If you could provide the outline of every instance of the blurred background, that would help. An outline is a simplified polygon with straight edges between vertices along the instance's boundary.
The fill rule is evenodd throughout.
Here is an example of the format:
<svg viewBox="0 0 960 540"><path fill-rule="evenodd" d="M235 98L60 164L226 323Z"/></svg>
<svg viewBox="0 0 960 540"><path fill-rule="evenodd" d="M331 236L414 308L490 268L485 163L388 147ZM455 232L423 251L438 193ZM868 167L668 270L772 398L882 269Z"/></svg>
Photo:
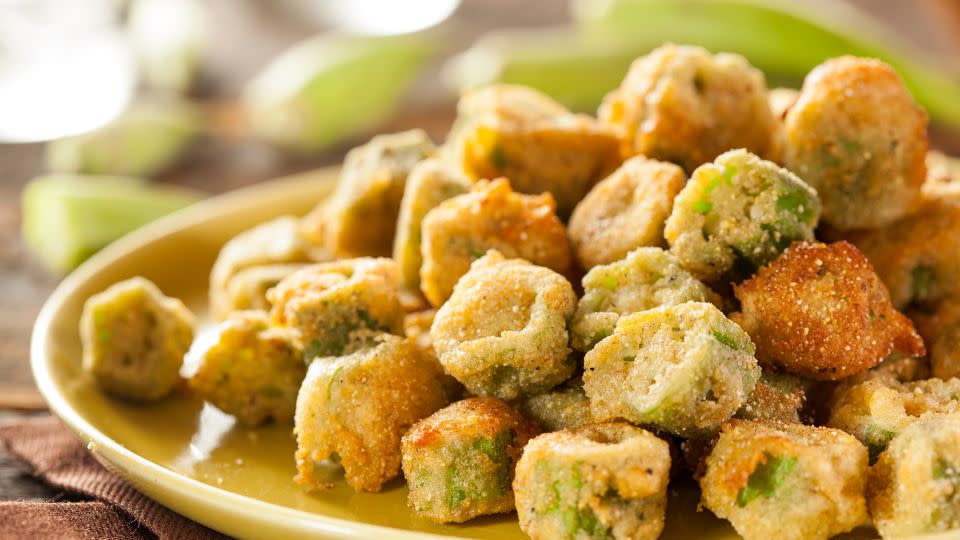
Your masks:
<svg viewBox="0 0 960 540"><path fill-rule="evenodd" d="M767 74L768 86L799 87L806 72L826 58L846 54L878 57L892 64L930 115L933 146L960 155L960 0L118 0L0 0L0 307L7 316L0 318L0 391L7 405L40 406L26 370L29 330L39 308L60 277L111 240L148 221L202 197L287 174L338 163L347 149L376 133L422 126L438 141L448 132L459 91L498 80L534 86L574 109L593 113L604 94L618 85L632 60L666 41L699 44L712 50L738 52Z"/></svg>

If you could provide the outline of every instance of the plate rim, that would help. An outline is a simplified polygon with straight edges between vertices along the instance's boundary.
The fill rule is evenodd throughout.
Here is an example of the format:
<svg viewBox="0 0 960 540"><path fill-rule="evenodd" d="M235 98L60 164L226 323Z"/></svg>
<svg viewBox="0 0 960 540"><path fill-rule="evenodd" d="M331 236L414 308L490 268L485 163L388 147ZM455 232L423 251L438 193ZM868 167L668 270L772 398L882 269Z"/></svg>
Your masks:
<svg viewBox="0 0 960 540"><path fill-rule="evenodd" d="M277 526L277 519L263 519L263 515L273 515L282 520L282 526L292 532L319 534L325 537L349 540L374 537L410 540L457 538L456 536L420 532L364 523L296 509L256 499L208 484L173 471L134 452L96 428L73 407L53 379L49 364L52 360L48 346L52 324L57 314L78 287L121 258L163 237L200 224L218 214L210 211L258 200L258 195L267 195L311 182L334 183L339 166L330 166L266 181L210 197L170 214L129 233L105 247L64 278L44 303L33 325L29 350L32 376L50 411L68 426L81 439L93 456L113 469L141 492L143 483L164 485L166 489L175 489L188 503L170 504L144 492L147 497L167 508L206 526L233 536L244 537L238 525L236 530L211 524L203 519L203 512L208 509L234 514L244 512L253 520Z"/></svg>

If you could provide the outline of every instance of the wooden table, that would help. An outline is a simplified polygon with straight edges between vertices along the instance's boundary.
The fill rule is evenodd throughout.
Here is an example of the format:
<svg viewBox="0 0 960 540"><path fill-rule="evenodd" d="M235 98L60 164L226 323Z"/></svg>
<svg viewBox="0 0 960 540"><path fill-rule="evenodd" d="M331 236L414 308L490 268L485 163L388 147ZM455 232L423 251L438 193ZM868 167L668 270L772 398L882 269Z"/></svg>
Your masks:
<svg viewBox="0 0 960 540"><path fill-rule="evenodd" d="M0 421L28 414L45 414L42 401L33 384L28 365L29 338L33 322L41 306L59 280L41 267L26 249L20 237L20 192L27 181L43 173L43 145L30 144L0 146L0 326ZM312 31L297 20L263 17L261 3L230 0L208 0L218 19L217 43L210 55L211 75L204 92L209 95L231 95L268 57ZM242 140L202 142L188 162L159 180L193 187L215 194L281 175L339 162L350 143L308 159L290 159L255 143ZM959 51L960 21L950 0L928 0L925 11L898 0L856 0L891 20L920 47L957 59ZM509 0L466 0L456 16L469 23L459 38L465 43L486 29L504 24L511 25L549 24L564 20L566 9L564 0L513 2ZM428 91L404 109L382 131L424 127L437 139L443 138L453 114L452 102ZM21 499L55 500L65 496L44 486L25 474L0 451L0 500ZM933 131L934 145L960 155L960 135ZM931 20L941 20L940 31L931 31Z"/></svg>

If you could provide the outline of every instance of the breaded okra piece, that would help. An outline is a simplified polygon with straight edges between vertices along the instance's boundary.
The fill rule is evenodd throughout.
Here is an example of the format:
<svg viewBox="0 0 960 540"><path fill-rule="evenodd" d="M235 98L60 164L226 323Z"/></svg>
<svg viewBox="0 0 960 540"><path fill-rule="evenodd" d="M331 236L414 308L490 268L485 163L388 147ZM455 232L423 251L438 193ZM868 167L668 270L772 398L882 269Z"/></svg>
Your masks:
<svg viewBox="0 0 960 540"><path fill-rule="evenodd" d="M904 429L890 444L870 471L868 489L868 502L874 524L883 538L900 538L960 528L960 415L954 414L918 421Z"/></svg>
<svg viewBox="0 0 960 540"><path fill-rule="evenodd" d="M911 304L931 306L941 299L960 295L960 199L939 198L925 201L918 212L883 228L851 234L848 238L865 254L888 289L894 306L901 309Z"/></svg>
<svg viewBox="0 0 960 540"><path fill-rule="evenodd" d="M802 423L800 415L806 401L806 390L808 383L801 378L787 374L777 373L770 370L763 370L753 391L749 396L746 403L735 414L736 418L751 420L767 420L798 424Z"/></svg>
<svg viewBox="0 0 960 540"><path fill-rule="evenodd" d="M475 397L453 403L415 424L402 439L402 466L409 488L408 504L417 515L438 523L463 522L478 516L509 512L514 509L514 496L511 485L516 464L528 440L540 432L536 426L524 418L503 401L492 397Z"/></svg>
<svg viewBox="0 0 960 540"><path fill-rule="evenodd" d="M433 413L449 403L442 372L437 362L408 339L382 334L375 341L375 345L346 356L322 359L311 364L297 398L294 432L297 438L296 462L298 471L295 481L308 490L322 487L323 482L315 476L316 463L330 459L335 453L344 469L347 483L357 491L378 492L385 482L395 477L401 469L401 437L411 425Z"/></svg>
<svg viewBox="0 0 960 540"><path fill-rule="evenodd" d="M393 258L399 266L401 286L413 291L420 291L420 269L423 261L421 252L422 236L422 222L427 213L442 202L469 190L469 182L451 169L454 169L438 158L428 158L415 165L407 180L400 205L396 235L393 246Z"/></svg>
<svg viewBox="0 0 960 540"><path fill-rule="evenodd" d="M620 164L619 139L615 131L586 115L572 113L536 90L507 85L495 85L465 93L458 105L458 117L447 143L450 156L470 179L475 180L508 177L518 192L530 194L552 193L557 202L558 213L566 217L596 182Z"/></svg>
<svg viewBox="0 0 960 540"><path fill-rule="evenodd" d="M735 293L741 304L741 311L730 317L748 332L757 346L757 358L763 365L817 380L837 380L866 371L894 352L923 357L924 346L911 321L891 306L887 291L864 256L851 244L844 242L829 244L803 242L794 244L781 256L763 268L752 278L735 287Z"/></svg>
<svg viewBox="0 0 960 540"><path fill-rule="evenodd" d="M213 317L218 320L223 320L229 312L244 307L235 303L237 295L235 287L243 288L243 285L234 285L233 281L236 276L251 268L265 266L323 262L333 259L328 251L305 237L301 230L299 220L291 216L284 216L263 223L236 236L227 242L221 249L211 271L209 288L211 310Z"/></svg>
<svg viewBox="0 0 960 540"><path fill-rule="evenodd" d="M960 379L953 378L945 381L933 378L903 383L874 379L837 391L827 425L846 431L859 439L869 449L871 458L875 459L898 434L911 424L921 419L952 413L960 413Z"/></svg>
<svg viewBox="0 0 960 540"><path fill-rule="evenodd" d="M745 404L760 375L760 369L753 355L754 347L748 335L710 303L688 302L679 305L665 306L621 317L612 335L599 342L585 357L584 389L590 400L592 414L599 420L622 418L638 424L647 424L684 437L705 437L717 432L720 426Z"/></svg>
<svg viewBox="0 0 960 540"><path fill-rule="evenodd" d="M514 489L521 529L534 540L573 539L656 539L663 529L671 459L668 444L645 430L620 422L585 425L576 429L559 431L538 436L528 443L517 466Z"/></svg>
<svg viewBox="0 0 960 540"><path fill-rule="evenodd" d="M774 126L771 145L766 158L781 165L786 142L786 130L784 124L784 120L787 112L796 102L799 96L799 91L791 88L773 88L768 93L768 103L773 114L774 118Z"/></svg>
<svg viewBox="0 0 960 540"><path fill-rule="evenodd" d="M516 404L520 412L543 427L548 432L576 428L594 421L590 411L590 403L583 389L583 379L578 376L568 381L562 385L548 392L525 397Z"/></svg>
<svg viewBox="0 0 960 540"><path fill-rule="evenodd" d="M313 265L290 275L268 292L268 299L272 305L271 315L275 324L292 327L299 331L304 348L304 361L308 363L318 357L348 354L366 345L380 333L403 334L403 311L398 298L398 274L396 265L391 259L377 258L357 258Z"/></svg>
<svg viewBox="0 0 960 540"><path fill-rule="evenodd" d="M458 280L469 270L471 263L493 248L510 258L521 258L563 274L570 270L571 256L564 226L556 215L553 197L549 194L537 195L525 195L514 192L506 178L491 182L478 182L469 193L448 199L427 213L422 224L422 246L423 263L420 272L420 288L432 305L438 307L449 298Z"/></svg>
<svg viewBox="0 0 960 540"><path fill-rule="evenodd" d="M924 199L947 199L960 200L960 162L938 151L931 150L927 152L925 161L927 170L927 174L923 186Z"/></svg>
<svg viewBox="0 0 960 540"><path fill-rule="evenodd" d="M430 332L434 347L446 372L456 378L473 394L511 400L526 395L544 392L568 379L575 367L568 345L567 322L575 309L576 297L571 285L566 279L550 270L519 259L506 259L496 251L492 250L473 264L469 272L458 282L451 298L437 312Z"/></svg>
<svg viewBox="0 0 960 540"><path fill-rule="evenodd" d="M764 75L739 55L723 53L715 55L700 47L667 44L634 61L620 87L607 95L598 112L599 120L625 131L624 155L644 155L654 159L677 163L689 172L727 150L734 148L743 148L765 157L771 145L774 119L768 104Z"/></svg>
<svg viewBox="0 0 960 540"><path fill-rule="evenodd" d="M743 150L732 150L721 155L713 162L700 166L674 201L673 211L666 223L665 235L671 250L680 260L681 264L697 277L706 281L726 280L739 281L752 275L757 269L775 258L794 241L813 239L820 212L820 204L815 191L791 172Z"/></svg>
<svg viewBox="0 0 960 540"><path fill-rule="evenodd" d="M292 423L297 395L306 371L296 333L288 328L271 327L268 315L261 311L244 311L230 314L217 328L215 343L202 354L195 372L187 381L190 389L203 399L223 411L236 417L241 424L255 426L271 420L281 423Z"/></svg>
<svg viewBox="0 0 960 540"><path fill-rule="evenodd" d="M351 150L346 156L337 186L329 201L324 202L322 211L314 212L304 224L309 236L323 238L323 244L338 258L369 256L390 256L396 231L398 215L407 177L417 163L433 154L436 150L428 135L422 130L416 129L398 133L374 136L368 143Z"/></svg>
<svg viewBox="0 0 960 540"><path fill-rule="evenodd" d="M236 311L255 310L270 311L271 305L267 298L267 291L275 286L288 276L308 266L310 263L291 263L289 264L271 264L246 268L235 273L228 283L218 307L225 310L225 319L232 312Z"/></svg>
<svg viewBox="0 0 960 540"><path fill-rule="evenodd" d="M915 102L901 80L890 66L878 60L845 56L828 60L810 72L805 79L799 98L786 114L785 165L815 188L821 196L824 222L840 230L882 227L917 209L925 176L925 157L927 150L927 115Z"/></svg>
<svg viewBox="0 0 960 540"><path fill-rule="evenodd" d="M166 396L181 382L179 371L193 339L196 323L195 317L179 299L167 297L151 282L141 277L136 277L111 285L104 291L92 296L85 302L80 323L80 334L83 347L82 367L102 390L117 397L138 401L153 401Z"/></svg>
<svg viewBox="0 0 960 540"><path fill-rule="evenodd" d="M678 166L637 156L626 161L612 174L598 183L577 206L570 219L568 230L575 254L582 268L586 269L620 260L632 250L642 246L665 246L664 225L672 210L674 199L684 186L686 180L682 169Z"/></svg>
<svg viewBox="0 0 960 540"><path fill-rule="evenodd" d="M722 302L719 296L681 267L676 256L657 247L641 247L631 252L622 260L610 264L593 267L582 279L584 293L578 303L577 310L571 323L572 348L584 352L589 351L596 343L612 333L621 316L665 305L675 305L689 301L708 302L721 307Z"/></svg>
<svg viewBox="0 0 960 540"><path fill-rule="evenodd" d="M785 424L733 420L726 424L706 461L705 473L699 480L702 491L702 504L718 516L729 521L745 540L763 540L774 538L805 540L825 539L851 530L865 522L867 515L865 495L868 467L867 450L854 438L840 430L795 424Z"/></svg>
<svg viewBox="0 0 960 540"><path fill-rule="evenodd" d="M960 297L943 299L933 313L917 313L914 317L918 330L925 340L929 352L930 364L930 369L932 376L944 379L955 377L960 377Z"/></svg>

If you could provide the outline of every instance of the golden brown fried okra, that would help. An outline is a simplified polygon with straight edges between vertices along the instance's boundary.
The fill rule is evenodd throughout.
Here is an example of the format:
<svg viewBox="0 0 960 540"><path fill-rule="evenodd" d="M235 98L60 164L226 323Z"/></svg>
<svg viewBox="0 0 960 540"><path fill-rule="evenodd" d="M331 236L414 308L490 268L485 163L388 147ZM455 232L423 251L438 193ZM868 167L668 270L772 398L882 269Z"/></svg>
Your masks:
<svg viewBox="0 0 960 540"><path fill-rule="evenodd" d="M918 212L881 229L858 232L847 237L865 254L888 289L894 306L901 309L910 304L930 305L943 298L960 294L960 199L939 198L926 201Z"/></svg>
<svg viewBox="0 0 960 540"><path fill-rule="evenodd" d="M308 266L308 263L291 263L289 264L273 264L250 267L237 271L229 281L222 297L222 302L219 307L226 310L227 317L233 311L255 310L270 311L271 305L267 298L267 292L288 276Z"/></svg>
<svg viewBox="0 0 960 540"><path fill-rule="evenodd" d="M586 425L576 429L559 431L538 436L529 442L517 466L514 487L521 529L534 540L571 539L656 539L663 528L671 460L668 444L645 430L621 422Z"/></svg>
<svg viewBox="0 0 960 540"><path fill-rule="evenodd" d="M957 159L949 157L940 152L932 150L927 153L925 161L927 170L927 175L924 182L923 189L925 199L949 199L960 200L960 163Z"/></svg>
<svg viewBox="0 0 960 540"><path fill-rule="evenodd" d="M438 158L429 158L415 165L407 180L400 205L396 235L393 246L393 257L400 269L401 286L413 291L420 291L420 269L423 261L421 252L422 236L422 221L428 212L445 200L469 191L468 181L451 170L453 169Z"/></svg>
<svg viewBox="0 0 960 540"><path fill-rule="evenodd" d="M490 249L496 249L509 258L521 258L563 274L569 271L571 263L569 247L564 227L554 212L555 206L551 194L525 195L513 192L506 178L490 182L478 182L471 192L445 201L427 213L422 224L422 246L423 264L420 271L421 291L436 308L449 298L458 280L469 270L471 262L481 257Z"/></svg>
<svg viewBox="0 0 960 540"><path fill-rule="evenodd" d="M906 537L960 528L960 414L937 417L915 422L895 437L871 470L868 491L868 500L873 522L883 538Z"/></svg>
<svg viewBox="0 0 960 540"><path fill-rule="evenodd" d="M767 159L782 165L782 161L784 149L786 142L786 132L784 124L784 120L787 112L796 102L799 96L799 91L794 89L786 88L773 88L768 93L768 103L773 114L774 118L774 126L770 148L768 152Z"/></svg>
<svg viewBox="0 0 960 540"><path fill-rule="evenodd" d="M862 253L849 243L839 242L829 245L803 241L794 245L750 279L735 287L735 293L741 304L741 311L730 317L750 334L757 347L757 358L763 365L818 380L837 380L868 370L894 351L918 357L924 355L924 346L911 321L891 306L887 291Z"/></svg>
<svg viewBox="0 0 960 540"><path fill-rule="evenodd" d="M366 256L390 256L397 223L397 219L407 177L415 165L435 152L435 148L425 131L416 129L398 133L374 136L368 143L351 150L346 156L336 190L328 201L324 202L322 210L315 213L304 224L310 237L322 237L324 245L339 258Z"/></svg>
<svg viewBox="0 0 960 540"><path fill-rule="evenodd" d="M533 194L549 192L554 195L560 215L567 216L597 180L609 173L620 164L619 141L616 132L586 115L571 113L534 89L506 85L496 85L469 92L461 98L458 108L458 118L447 143L451 156L468 177L474 180L508 177L518 192Z"/></svg>
<svg viewBox="0 0 960 540"><path fill-rule="evenodd" d="M767 423L744 420L733 420L726 424L706 461L706 472L700 479L702 503L719 517L729 520L739 534L748 540L776 538L803 540L824 539L854 529L867 519L865 493L868 468L867 451L857 440L840 430L794 424Z"/></svg>
<svg viewBox="0 0 960 540"><path fill-rule="evenodd" d="M440 366L410 340L382 333L372 346L346 356L326 358L311 363L297 398L294 432L297 438L296 460L298 472L295 481L306 489L320 488L323 484L315 475L315 464L329 458L335 453L344 469L347 483L358 491L378 492L384 483L398 475L401 463L401 437L412 424L438 410L449 402Z"/></svg>
<svg viewBox="0 0 960 540"><path fill-rule="evenodd" d="M571 324L572 348L586 352L602 339L611 334L621 316L665 305L675 305L689 301L710 302L719 307L722 303L719 296L681 267L676 256L657 247L642 247L631 252L622 260L610 264L593 267L582 279L584 291Z"/></svg>
<svg viewBox="0 0 960 540"><path fill-rule="evenodd" d="M879 60L845 56L826 61L808 74L797 102L788 111L785 122L786 132L784 164L818 190L824 208L823 221L838 229L843 230L884 226L913 211L920 201L922 185L926 174L924 161L927 150L927 115L916 104L893 69Z"/></svg>
<svg viewBox="0 0 960 540"><path fill-rule="evenodd" d="M549 432L575 428L594 421L590 411L590 403L583 389L583 382L582 377L575 377L562 385L548 392L526 397L520 400L517 405L519 410L528 418L535 421Z"/></svg>
<svg viewBox="0 0 960 540"><path fill-rule="evenodd" d="M575 254L582 268L589 269L597 265L610 263L621 259L634 249L643 246L666 246L663 236L664 224L672 210L674 199L685 184L685 177L682 169L674 165L637 156L628 160L612 174L598 183L576 207L569 221L569 234Z"/></svg>
<svg viewBox="0 0 960 540"><path fill-rule="evenodd" d="M516 464L528 440L540 431L502 400L491 397L475 397L453 403L415 424L402 439L402 466L409 488L408 503L417 515L438 523L463 522L478 516L509 512L514 509L514 496L511 485Z"/></svg>
<svg viewBox="0 0 960 540"><path fill-rule="evenodd" d="M271 420L282 423L292 422L298 391L306 372L296 332L286 328L271 327L266 313L258 310L232 313L217 329L216 341L201 357L196 371L188 380L189 387L198 395L226 413L234 415L240 423L252 426Z"/></svg>
<svg viewBox="0 0 960 540"><path fill-rule="evenodd" d="M766 157L772 140L774 119L768 104L764 76L741 56L727 53L713 55L701 47L667 44L636 60L620 86L606 97L598 112L600 121L618 127L625 132L625 155L641 154L652 158L676 163L690 171L730 149L743 148Z"/></svg>
<svg viewBox="0 0 960 540"><path fill-rule="evenodd" d="M309 362L318 357L347 354L366 344L379 333L402 334L404 313L398 299L398 271L395 263L390 259L359 258L312 265L291 275L268 292L268 299L272 305L272 320L279 325L292 327L299 331L304 348L304 361Z"/></svg>
<svg viewBox="0 0 960 540"><path fill-rule="evenodd" d="M768 369L763 370L752 393L748 397L747 401L735 414L736 418L751 420L765 420L801 424L801 413L806 401L806 388L809 384L801 378L787 374L777 373Z"/></svg>
<svg viewBox="0 0 960 540"><path fill-rule="evenodd" d="M160 399L170 393L180 382L179 372L185 355L192 342L196 323L194 315L178 299L166 297L153 283L141 277L136 277L115 284L102 292L92 296L85 302L80 324L80 333L83 346L82 369L92 375L97 385L107 393L130 400L149 401Z"/></svg>
<svg viewBox="0 0 960 540"><path fill-rule="evenodd" d="M716 432L720 426L745 404L758 379L761 371L753 355L754 347L748 335L710 303L688 302L679 305L665 306L621 317L612 335L599 342L585 357L584 389L590 400L592 416L601 420L622 418L635 423L653 425L671 433L686 437L704 437Z"/></svg>
<svg viewBox="0 0 960 540"><path fill-rule="evenodd" d="M490 395L509 400L528 394L545 392L569 378L575 366L567 346L569 340L566 325L575 308L576 298L571 285L561 276L550 270L519 259L506 259L496 251L492 250L473 264L469 272L458 282L450 299L437 312L430 332L434 346L446 371L477 395Z"/></svg>
<svg viewBox="0 0 960 540"><path fill-rule="evenodd" d="M954 377L960 377L960 296L943 299L933 313L918 313L914 317L918 329L927 344L930 360L930 369L933 376L943 379Z"/></svg>
<svg viewBox="0 0 960 540"><path fill-rule="evenodd" d="M301 231L299 221L291 216L283 216L259 225L232 238L221 249L210 274L210 299L211 311L215 319L222 320L231 311L244 308L242 298L238 304L237 295L243 296L244 284L233 285L233 280L246 270L257 267L266 266L323 262L333 258L326 250L306 238ZM244 280L251 279L247 275Z"/></svg>
<svg viewBox="0 0 960 540"><path fill-rule="evenodd" d="M721 155L712 163L705 164L695 170L690 180L674 201L673 211L666 223L665 234L671 250L688 270L703 281L725 280L738 281L752 275L757 269L775 258L794 241L811 239L820 214L820 205L815 191L792 173L743 150L732 150Z"/></svg>

